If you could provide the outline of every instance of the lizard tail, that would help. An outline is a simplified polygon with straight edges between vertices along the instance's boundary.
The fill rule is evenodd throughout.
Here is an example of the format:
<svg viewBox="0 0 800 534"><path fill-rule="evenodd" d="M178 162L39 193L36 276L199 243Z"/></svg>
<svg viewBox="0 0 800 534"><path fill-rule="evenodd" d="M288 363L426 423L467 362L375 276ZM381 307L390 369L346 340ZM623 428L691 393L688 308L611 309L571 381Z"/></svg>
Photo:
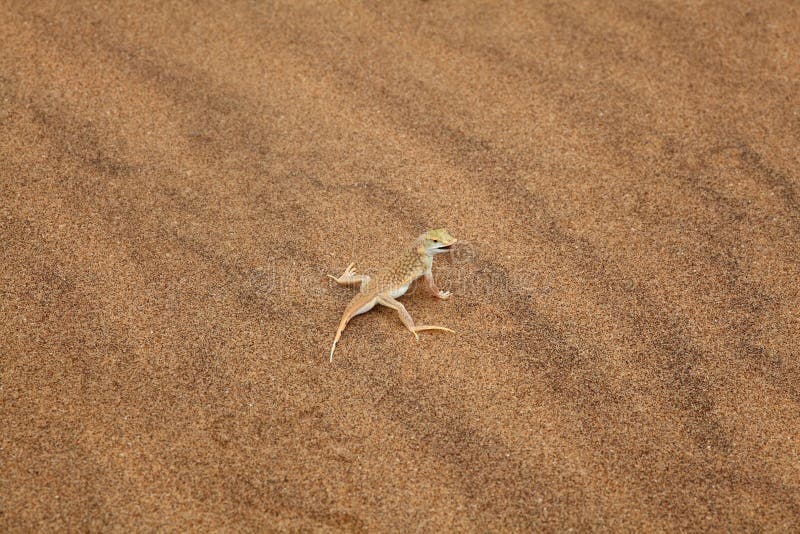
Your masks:
<svg viewBox="0 0 800 534"><path fill-rule="evenodd" d="M340 342L339 341L339 338L342 337L342 330L344 330L344 328L340 328L340 329L336 331L336 336L333 340L333 345L331 348L331 357L330 361L333 362L333 353L336 349L336 343Z"/></svg>
<svg viewBox="0 0 800 534"><path fill-rule="evenodd" d="M329 361L332 363L333 356L335 349L337 343L340 337L340 333L338 331L337 334L333 342L332 347L330 352L330 356Z"/></svg>
<svg viewBox="0 0 800 534"><path fill-rule="evenodd" d="M351 319L360 312L367 311L364 307L365 303L361 295L357 295L348 306L342 316L331 348L329 361L332 362L332 360L336 345L340 338L342 333Z"/></svg>
<svg viewBox="0 0 800 534"><path fill-rule="evenodd" d="M343 318L338 328L331 348L329 361L332 362L333 356L337 342L338 342L344 329L347 324L348 320Z"/></svg>

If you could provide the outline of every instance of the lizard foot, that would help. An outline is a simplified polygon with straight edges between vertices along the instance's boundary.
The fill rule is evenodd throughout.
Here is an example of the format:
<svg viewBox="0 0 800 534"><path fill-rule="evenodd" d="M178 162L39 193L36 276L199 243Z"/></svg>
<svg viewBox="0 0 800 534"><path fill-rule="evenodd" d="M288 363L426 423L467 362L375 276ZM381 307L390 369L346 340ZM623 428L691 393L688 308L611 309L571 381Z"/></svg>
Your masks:
<svg viewBox="0 0 800 534"><path fill-rule="evenodd" d="M439 330L446 331L451 333L455 333L454 331L448 328L444 327L428 325L421 325L413 327L412 334L413 332L418 341L419 339L418 332L426 330Z"/></svg>
<svg viewBox="0 0 800 534"><path fill-rule="evenodd" d="M347 267L343 274L338 277L328 274L327 276L339 284L343 284L344 285L352 283L359 282L362 277L357 277L353 268L354 264L351 262Z"/></svg>

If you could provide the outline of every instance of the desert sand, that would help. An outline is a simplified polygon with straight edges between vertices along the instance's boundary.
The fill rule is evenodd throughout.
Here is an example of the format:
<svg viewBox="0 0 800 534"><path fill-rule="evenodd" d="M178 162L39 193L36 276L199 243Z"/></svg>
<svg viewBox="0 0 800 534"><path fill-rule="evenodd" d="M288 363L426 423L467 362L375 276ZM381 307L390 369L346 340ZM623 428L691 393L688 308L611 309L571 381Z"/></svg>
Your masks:
<svg viewBox="0 0 800 534"><path fill-rule="evenodd" d="M396 2L169 2L2 2L0 34L0 531L196 530L499 531L625 530L630 531L788 531L800 524L800 10L797 2L469 2L432 0ZM368 273L429 227L445 227L461 241L451 257L437 257L433 273L451 300L436 301L418 287L401 299L417 321L451 327L457 333L424 332L417 343L391 309L376 309L351 321L330 364L327 356L339 316L354 292L328 280L352 262Z"/></svg>

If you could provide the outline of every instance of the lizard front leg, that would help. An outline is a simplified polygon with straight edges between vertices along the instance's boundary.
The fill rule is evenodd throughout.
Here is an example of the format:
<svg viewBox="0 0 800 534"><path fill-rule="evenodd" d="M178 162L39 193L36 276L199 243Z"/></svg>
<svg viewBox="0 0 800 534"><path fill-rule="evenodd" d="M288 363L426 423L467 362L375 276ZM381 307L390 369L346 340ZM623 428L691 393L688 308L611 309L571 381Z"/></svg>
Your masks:
<svg viewBox="0 0 800 534"><path fill-rule="evenodd" d="M416 339L419 340L418 332L426 330L441 330L453 333L456 333L451 329L439 326L427 325L415 325L413 319L407 311L403 304L387 294L383 294L378 297L378 303L387 307L394 309L398 312L400 318L404 325L414 334Z"/></svg>
<svg viewBox="0 0 800 534"><path fill-rule="evenodd" d="M429 291L433 296L442 300L445 300L449 298L451 294L449 291L440 291L436 285L431 271L427 271L424 275L427 287Z"/></svg>
<svg viewBox="0 0 800 534"><path fill-rule="evenodd" d="M353 267L355 263L350 263L343 274L337 278L331 275L326 275L341 285L351 285L360 283L363 287L369 280L369 276L355 274Z"/></svg>

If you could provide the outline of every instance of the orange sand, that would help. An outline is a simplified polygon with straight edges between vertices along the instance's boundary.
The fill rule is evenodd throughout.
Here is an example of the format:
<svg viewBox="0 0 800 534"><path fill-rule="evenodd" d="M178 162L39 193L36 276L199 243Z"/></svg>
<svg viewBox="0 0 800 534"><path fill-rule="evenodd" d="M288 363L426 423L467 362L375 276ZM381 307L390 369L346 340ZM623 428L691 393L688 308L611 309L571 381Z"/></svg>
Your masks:
<svg viewBox="0 0 800 534"><path fill-rule="evenodd" d="M348 3L174 2L162 10L136 2L53 2L4 2L0 30L0 530L367 530L682 530L785 531L800 525L800 60L800 8L796 2L495 2L425 1ZM440 287L454 291L446 303L416 291L402 298L415 320L451 327L459 334L425 333L417 344L390 309L378 309L351 322L330 365L326 359L338 318L352 292L325 278L353 261L366 270L429 226L445 226L464 243L454 258L433 265Z"/></svg>

